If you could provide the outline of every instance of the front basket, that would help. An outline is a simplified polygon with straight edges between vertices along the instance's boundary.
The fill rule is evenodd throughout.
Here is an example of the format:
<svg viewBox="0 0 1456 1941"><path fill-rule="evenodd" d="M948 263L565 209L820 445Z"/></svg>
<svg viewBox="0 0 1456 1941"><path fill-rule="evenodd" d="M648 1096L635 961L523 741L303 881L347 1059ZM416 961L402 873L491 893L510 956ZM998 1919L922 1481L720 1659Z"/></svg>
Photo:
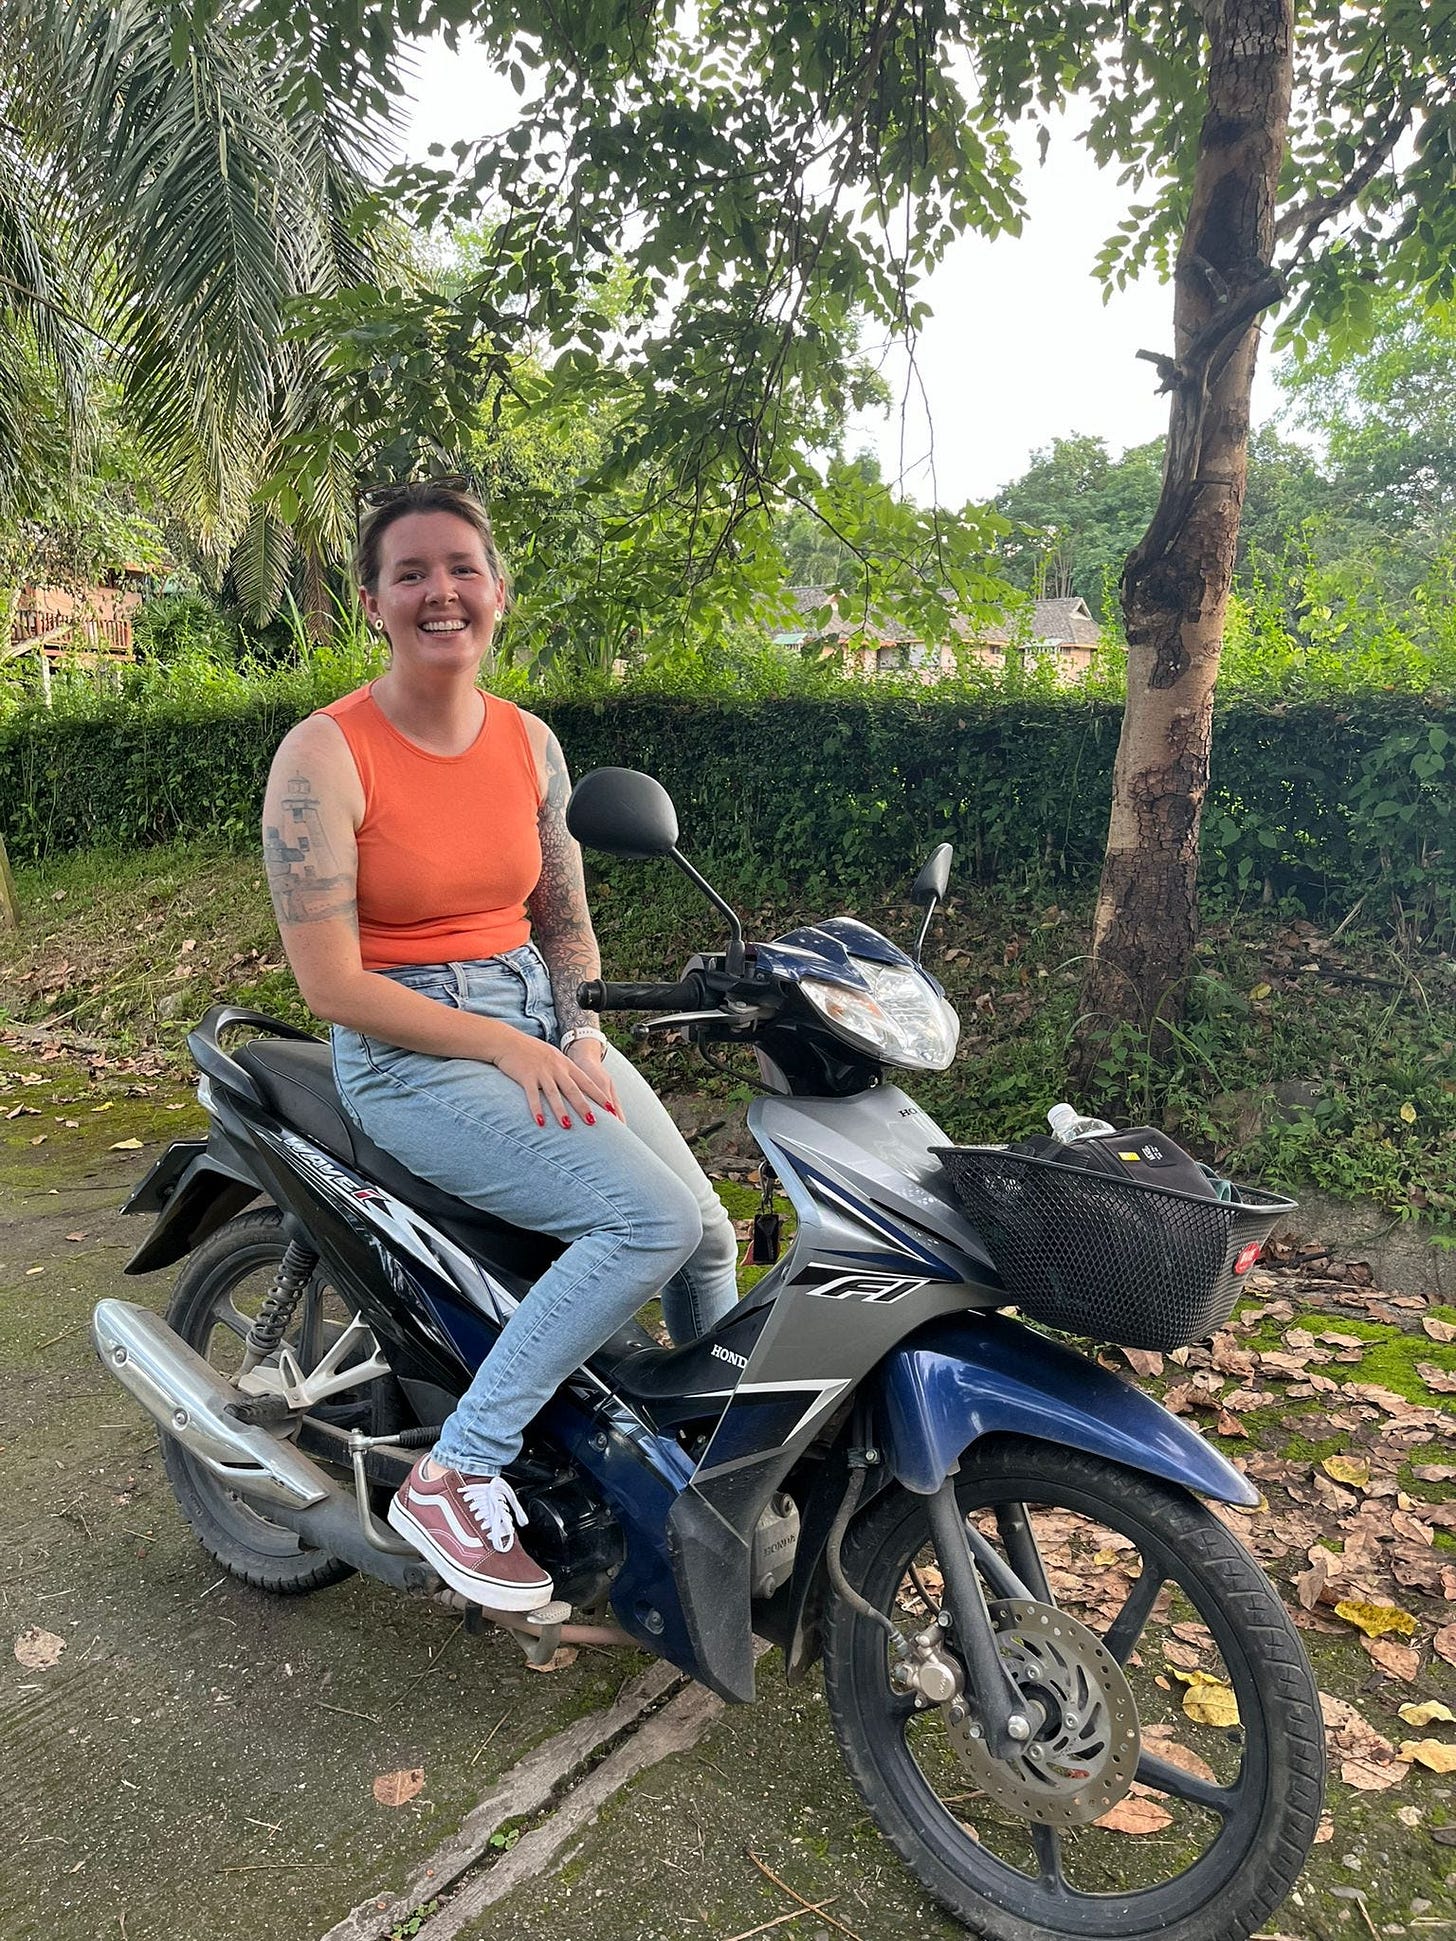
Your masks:
<svg viewBox="0 0 1456 1941"><path fill-rule="evenodd" d="M1050 1158L987 1147L935 1148L1013 1301L1026 1316L1062 1330L1122 1345L1164 1351L1204 1339L1230 1317L1243 1273L1248 1272L1278 1218L1295 1210L1296 1202L1246 1186L1232 1186L1232 1198L1218 1199L1068 1166Z"/></svg>

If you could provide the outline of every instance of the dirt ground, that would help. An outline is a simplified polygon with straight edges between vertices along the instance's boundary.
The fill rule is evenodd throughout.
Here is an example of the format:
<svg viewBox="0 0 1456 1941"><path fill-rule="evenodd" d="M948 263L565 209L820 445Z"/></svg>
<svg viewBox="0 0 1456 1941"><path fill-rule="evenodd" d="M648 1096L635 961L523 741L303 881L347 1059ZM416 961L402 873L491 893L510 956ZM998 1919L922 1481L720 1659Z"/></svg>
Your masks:
<svg viewBox="0 0 1456 1941"><path fill-rule="evenodd" d="M163 1076L86 1069L0 1036L0 1433L9 1460L0 1470L0 1744L0 1805L9 1833L0 1874L0 1932L19 1937L290 1941L323 1934L359 1904L397 1889L503 1774L579 1720L605 1709L648 1662L634 1654L585 1651L564 1670L538 1675L500 1634L467 1635L441 1606L404 1600L359 1578L308 1600L273 1601L222 1578L191 1540L166 1491L152 1431L94 1361L86 1326L94 1300L116 1290L162 1305L169 1277L122 1283L119 1269L140 1233L116 1209L163 1144L199 1123L188 1093ZM1298 1939L1456 1932L1456 1779L1398 1755L1406 1740L1456 1741L1456 1724L1403 1724L1398 1707L1435 1699L1456 1709L1453 1504L1444 1468L1456 1475L1451 1393L1404 1377L1420 1365L1451 1377L1456 1319L1410 1295L1394 1307L1326 1262L1266 1283L1260 1311L1222 1350L1229 1365L1166 1366L1148 1378L1244 1457L1268 1501L1241 1529L1297 1605L1322 1687L1352 1711L1383 1752L1338 1712L1328 1834L1277 1927ZM459 1932L496 1941L674 1941L684 1936L738 1937L807 1903L830 1906L768 1930L800 1938L847 1932L865 1941L961 1933L929 1904L873 1829L834 1752L817 1679L789 1691L772 1653L760 1664L760 1705L716 1712L692 1744L629 1778L545 1865ZM1334 1608L1343 1597L1406 1612L1412 1627L1369 1642ZM420 1771L421 1788L400 1807L375 1799L378 1776ZM429 1938L441 1912L428 1902L390 1931ZM507 1824L480 1863L505 1865L521 1827ZM48 1664L20 1642L39 1631L64 1647Z"/></svg>

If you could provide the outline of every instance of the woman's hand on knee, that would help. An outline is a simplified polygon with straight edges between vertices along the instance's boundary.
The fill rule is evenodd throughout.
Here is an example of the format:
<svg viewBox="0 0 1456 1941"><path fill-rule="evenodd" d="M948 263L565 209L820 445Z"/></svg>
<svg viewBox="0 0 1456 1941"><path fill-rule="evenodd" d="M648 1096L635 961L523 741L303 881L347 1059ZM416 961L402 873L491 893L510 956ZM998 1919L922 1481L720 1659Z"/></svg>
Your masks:
<svg viewBox="0 0 1456 1941"><path fill-rule="evenodd" d="M541 1126L549 1115L565 1128L574 1125L574 1115L589 1126L595 1124L594 1107L617 1112L612 1083L599 1068L589 1069L547 1043L519 1032L511 1033L515 1041L496 1054L492 1062L522 1090L527 1106Z"/></svg>
<svg viewBox="0 0 1456 1941"><path fill-rule="evenodd" d="M625 1123L625 1117L608 1069L605 1063L605 1047L597 1038L581 1038L572 1043L566 1055L573 1063L599 1081L606 1089L608 1097L603 1101L619 1120Z"/></svg>

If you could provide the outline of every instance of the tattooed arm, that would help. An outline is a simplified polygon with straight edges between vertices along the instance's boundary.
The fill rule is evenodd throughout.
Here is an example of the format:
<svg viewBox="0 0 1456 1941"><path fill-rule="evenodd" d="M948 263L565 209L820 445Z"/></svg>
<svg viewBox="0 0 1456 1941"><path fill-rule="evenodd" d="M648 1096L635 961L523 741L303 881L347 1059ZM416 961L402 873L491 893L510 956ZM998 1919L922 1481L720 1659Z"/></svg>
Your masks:
<svg viewBox="0 0 1456 1941"><path fill-rule="evenodd" d="M544 784L538 819L542 858L542 874L528 901L534 939L549 970L557 1019L563 1032L582 1025L596 1027L597 1015L583 1011L577 1001L577 985L600 976L600 956L587 904L581 851L565 824L565 811L571 785L564 758L555 735L536 722L537 733L545 737L539 752Z"/></svg>

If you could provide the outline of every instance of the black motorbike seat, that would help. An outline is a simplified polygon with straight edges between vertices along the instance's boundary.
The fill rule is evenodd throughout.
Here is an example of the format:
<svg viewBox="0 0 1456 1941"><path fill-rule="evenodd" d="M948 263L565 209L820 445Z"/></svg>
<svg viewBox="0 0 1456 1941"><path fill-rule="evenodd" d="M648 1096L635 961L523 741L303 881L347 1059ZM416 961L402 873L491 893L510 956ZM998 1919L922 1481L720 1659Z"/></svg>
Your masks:
<svg viewBox="0 0 1456 1941"><path fill-rule="evenodd" d="M522 1229L448 1193L416 1175L372 1141L346 1116L339 1102L328 1044L258 1037L232 1054L257 1086L265 1104L288 1125L416 1210L472 1255L509 1278L533 1282L563 1250L563 1243L549 1235Z"/></svg>

